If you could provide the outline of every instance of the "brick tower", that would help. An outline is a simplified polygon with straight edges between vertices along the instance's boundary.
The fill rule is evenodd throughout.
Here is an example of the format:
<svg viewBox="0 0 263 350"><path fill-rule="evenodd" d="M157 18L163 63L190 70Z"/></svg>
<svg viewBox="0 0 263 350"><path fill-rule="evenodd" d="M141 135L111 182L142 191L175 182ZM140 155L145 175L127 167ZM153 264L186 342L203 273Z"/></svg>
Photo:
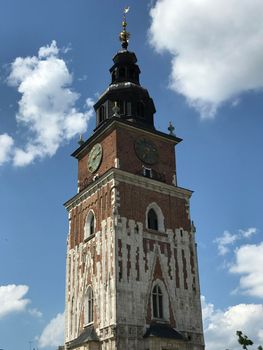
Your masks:
<svg viewBox="0 0 263 350"><path fill-rule="evenodd" d="M119 36L123 47L113 58L114 63L111 69L111 83L94 106L96 113L96 127L93 134L72 154L78 161L78 193L65 204L69 214L69 229L67 255L66 282L65 343L66 349L109 350L166 350L171 349L200 350L204 348L197 258L194 226L191 222L189 210L189 202L192 192L177 185L175 155L175 147L181 140L173 134L172 125L168 134L159 131L154 128L154 104L147 90L140 85L139 78L140 71L135 54L127 50L129 34L126 30L126 20L124 16L122 31Z"/></svg>

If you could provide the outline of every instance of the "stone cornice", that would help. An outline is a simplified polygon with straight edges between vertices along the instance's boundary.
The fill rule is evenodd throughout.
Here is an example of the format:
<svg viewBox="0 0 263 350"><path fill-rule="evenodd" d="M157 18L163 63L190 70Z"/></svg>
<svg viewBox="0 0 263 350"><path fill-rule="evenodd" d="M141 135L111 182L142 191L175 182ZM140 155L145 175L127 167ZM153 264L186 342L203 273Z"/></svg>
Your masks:
<svg viewBox="0 0 263 350"><path fill-rule="evenodd" d="M95 181L88 186L65 203L64 205L68 211L80 204L84 200L93 194L103 186L113 180L117 182L122 182L141 187L148 190L188 200L192 196L193 191L184 188L178 187L161 182L150 178L130 173L116 168L112 168Z"/></svg>
<svg viewBox="0 0 263 350"><path fill-rule="evenodd" d="M102 176L100 178L93 182L88 186L69 200L68 201L64 203L64 205L68 211L80 204L82 201L89 197L102 187L112 180L114 179L114 173L111 168L110 171L108 171Z"/></svg>
<svg viewBox="0 0 263 350"><path fill-rule="evenodd" d="M137 175L118 169L114 169L115 175L114 177L116 181L118 181L123 182L142 187L146 189L173 196L181 198L189 199L192 195L193 191L183 188L174 186L175 185L170 185L160 181L158 181L148 177Z"/></svg>
<svg viewBox="0 0 263 350"><path fill-rule="evenodd" d="M172 135L153 129L147 128L132 122L115 117L108 119L104 124L97 128L93 135L90 136L88 140L70 155L76 158L80 159L90 145L95 143L100 141L98 140L106 133L119 126L129 129L138 131L139 130L144 133L172 143L175 145L181 142L182 139Z"/></svg>

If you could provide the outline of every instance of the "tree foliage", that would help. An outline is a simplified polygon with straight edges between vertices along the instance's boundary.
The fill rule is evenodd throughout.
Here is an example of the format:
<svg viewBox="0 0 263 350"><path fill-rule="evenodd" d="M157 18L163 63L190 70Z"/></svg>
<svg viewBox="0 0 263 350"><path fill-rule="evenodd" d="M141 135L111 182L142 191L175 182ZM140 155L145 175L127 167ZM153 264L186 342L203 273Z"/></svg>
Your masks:
<svg viewBox="0 0 263 350"><path fill-rule="evenodd" d="M241 345L244 350L248 350L248 346L252 346L253 345L253 341L250 339L244 334L240 331L237 331L236 334L237 335L239 344ZM263 350L263 348L260 344L257 349L258 350Z"/></svg>

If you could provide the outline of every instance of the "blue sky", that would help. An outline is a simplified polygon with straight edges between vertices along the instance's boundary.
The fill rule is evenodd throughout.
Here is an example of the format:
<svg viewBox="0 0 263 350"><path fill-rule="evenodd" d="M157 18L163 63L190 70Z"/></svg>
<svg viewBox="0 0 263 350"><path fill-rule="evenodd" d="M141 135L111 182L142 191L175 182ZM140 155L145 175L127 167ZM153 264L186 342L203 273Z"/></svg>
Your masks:
<svg viewBox="0 0 263 350"><path fill-rule="evenodd" d="M155 124L159 130L166 131L169 121L173 122L177 135L185 140L177 148L177 168L179 185L193 190L191 214L197 229L197 235L205 333L208 350L227 348L235 349L235 331L240 328L256 341L263 344L263 282L262 197L263 166L262 161L263 62L262 25L263 5L261 0L225 0L203 1L189 0L131 1L127 27L131 33L130 50L136 53L141 71L141 82L149 91L156 105ZM77 146L79 132L84 132L85 139L91 135L95 122L91 104L110 82L108 69L112 66L112 57L120 47L118 40L122 11L127 2L108 0L66 0L1 0L0 5L0 200L0 348L7 350L37 348L51 350L62 340L64 300L65 254L67 230L67 214L62 204L77 192L77 163L70 155Z"/></svg>

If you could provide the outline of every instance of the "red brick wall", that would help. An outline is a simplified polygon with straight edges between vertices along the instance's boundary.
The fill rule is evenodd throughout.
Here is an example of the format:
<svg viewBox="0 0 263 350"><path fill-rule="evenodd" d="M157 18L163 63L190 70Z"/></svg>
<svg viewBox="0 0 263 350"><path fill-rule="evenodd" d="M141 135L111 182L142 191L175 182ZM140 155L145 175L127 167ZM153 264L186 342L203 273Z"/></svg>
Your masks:
<svg viewBox="0 0 263 350"><path fill-rule="evenodd" d="M101 188L95 193L84 201L78 206L73 209L71 213L71 218L70 241L70 249L74 248L77 245L84 239L84 230L85 222L88 212L92 209L94 212L96 220L96 224L95 231L101 230L101 221L107 218L112 215L111 196L112 194L110 184Z"/></svg>
<svg viewBox="0 0 263 350"><path fill-rule="evenodd" d="M178 228L183 228L184 230L191 231L191 223L188 217L186 202L186 200L184 199L174 197L164 194L145 189L141 187L125 183L120 183L118 186L118 190L120 193L120 204L119 213L121 216L141 222L145 225L145 215L147 207L150 203L155 202L158 204L162 211L164 216L164 222L165 228L173 229Z"/></svg>
<svg viewBox="0 0 263 350"><path fill-rule="evenodd" d="M124 130L121 126L117 128L117 156L120 160L120 169L136 174L142 172L142 166L143 164L147 167L151 168L160 174L164 176L165 182L171 184L173 180L173 176L175 172L175 156L174 145L169 141L162 140L154 135L147 134L142 130ZM159 160L156 164L152 165L148 165L143 163L136 155L134 147L135 140L140 136L144 136L155 144L158 150L159 156Z"/></svg>
<svg viewBox="0 0 263 350"><path fill-rule="evenodd" d="M99 174L99 176L103 175L106 171L113 167L114 167L114 161L117 156L116 153L116 130L112 130L109 134L103 134L101 138L97 139L96 142L92 143L86 151L86 154L79 160L78 165L78 177L80 188L85 181L86 186L93 181L92 180L95 174ZM94 173L90 173L88 169L88 159L89 153L92 148L96 143L101 143L103 150L103 157L99 169Z"/></svg>
<svg viewBox="0 0 263 350"><path fill-rule="evenodd" d="M113 167L115 167L115 158L119 158L120 164L120 169L136 174L142 174L142 168L143 164L147 167L151 168L165 179L164 182L172 185L173 178L175 171L175 154L173 142L164 140L154 135L150 135L139 129L135 130L129 129L119 124L116 129L112 130L105 134L104 134L89 146L80 160L78 164L78 177L80 188L82 189L92 182L94 175L97 174L100 176ZM159 161L153 165L144 164L136 155L134 148L134 142L139 136L144 136L155 144L158 149L159 155ZM101 143L103 150L103 156L101 164L97 171L94 173L90 173L87 166L89 152L96 143Z"/></svg>

